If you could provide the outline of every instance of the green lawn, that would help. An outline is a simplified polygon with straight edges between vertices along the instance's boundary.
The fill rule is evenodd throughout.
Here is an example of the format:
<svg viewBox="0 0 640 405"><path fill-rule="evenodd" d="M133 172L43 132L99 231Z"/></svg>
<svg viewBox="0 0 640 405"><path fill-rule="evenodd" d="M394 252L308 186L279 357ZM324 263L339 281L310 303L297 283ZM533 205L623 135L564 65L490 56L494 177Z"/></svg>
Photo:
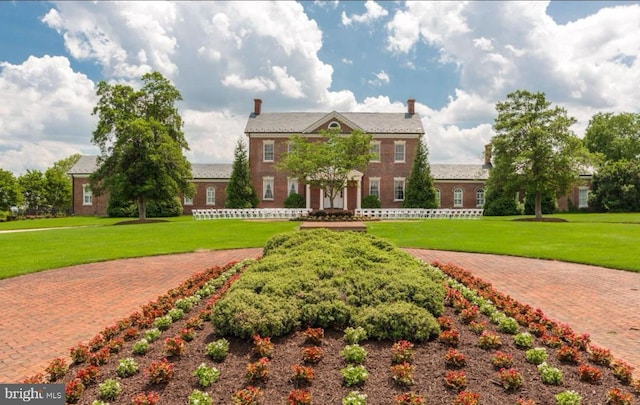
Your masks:
<svg viewBox="0 0 640 405"><path fill-rule="evenodd" d="M299 223L282 221L261 222L257 221L225 220L196 221L187 216L172 219L168 222L139 225L111 226L122 219L82 217L0 223L0 231L10 229L75 227L75 228L9 233L0 233L0 279L28 273L76 264L122 258L196 251L200 249L224 249L262 246L272 235L296 229ZM597 265L640 272L640 263L637 259L637 246L640 241L640 214L564 214L556 216L570 221L562 223L517 222L505 217L484 218L476 220L438 220L367 222L368 232L388 239L402 247L411 247L501 254L553 259Z"/></svg>

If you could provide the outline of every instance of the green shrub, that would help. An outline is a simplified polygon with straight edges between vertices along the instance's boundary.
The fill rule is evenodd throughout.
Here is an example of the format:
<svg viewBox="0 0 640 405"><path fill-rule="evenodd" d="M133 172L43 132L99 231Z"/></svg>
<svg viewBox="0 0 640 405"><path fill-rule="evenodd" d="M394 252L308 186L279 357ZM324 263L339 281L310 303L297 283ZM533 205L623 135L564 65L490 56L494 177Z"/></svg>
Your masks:
<svg viewBox="0 0 640 405"><path fill-rule="evenodd" d="M488 198L489 195L487 193L487 198L483 207L483 216L503 216L522 215L523 211L522 205L518 203L514 197L500 196L493 199Z"/></svg>
<svg viewBox="0 0 640 405"><path fill-rule="evenodd" d="M116 373L119 377L124 378L132 376L139 372L139 367L133 358L126 358L120 360L117 368Z"/></svg>
<svg viewBox="0 0 640 405"><path fill-rule="evenodd" d="M558 405L581 405L582 398L577 392L569 390L571 391L564 391L555 395L556 403Z"/></svg>
<svg viewBox="0 0 640 405"><path fill-rule="evenodd" d="M169 314L161 317L154 319L153 326L161 331L168 330L172 322L172 318Z"/></svg>
<svg viewBox="0 0 640 405"><path fill-rule="evenodd" d="M340 352L340 354L347 364L361 364L365 361L367 353L364 348L357 344L351 344L353 345L348 345L343 348Z"/></svg>
<svg viewBox="0 0 640 405"><path fill-rule="evenodd" d="M530 363L537 365L541 364L547 359L548 355L545 348L540 347L530 349L525 352L525 359Z"/></svg>
<svg viewBox="0 0 640 405"><path fill-rule="evenodd" d="M349 365L341 370L341 375L342 373L344 384L348 387L363 384L368 378L369 374L365 367L361 365Z"/></svg>
<svg viewBox="0 0 640 405"><path fill-rule="evenodd" d="M134 354L143 355L147 353L148 349L148 343L146 339L142 339L134 343L132 349Z"/></svg>
<svg viewBox="0 0 640 405"><path fill-rule="evenodd" d="M426 310L408 302L394 302L372 307L363 308L361 313L357 314L354 318L355 324L364 328L370 338L398 340L425 341L432 337L437 336L440 331L439 325L433 315Z"/></svg>
<svg viewBox="0 0 640 405"><path fill-rule="evenodd" d="M199 384L203 387L207 387L213 383L217 381L220 375L220 371L214 367L208 367L205 363L201 363L195 371L194 371L193 375L198 378Z"/></svg>
<svg viewBox="0 0 640 405"><path fill-rule="evenodd" d="M119 382L114 379L108 379L99 385L98 392L98 396L103 399L108 400L115 400L122 390Z"/></svg>
<svg viewBox="0 0 640 405"><path fill-rule="evenodd" d="M286 208L305 208L306 206L306 198L301 195L297 193L292 193L288 195L289 196L285 199L284 206Z"/></svg>
<svg viewBox="0 0 640 405"><path fill-rule="evenodd" d="M361 202L361 207L364 208L372 209L381 208L381 203L379 199L374 195L369 195L365 197L364 197Z"/></svg>
<svg viewBox="0 0 640 405"><path fill-rule="evenodd" d="M145 332L145 338L148 342L152 342L158 339L161 335L161 331L157 328L152 328L146 331Z"/></svg>
<svg viewBox="0 0 640 405"><path fill-rule="evenodd" d="M429 266L396 248L388 242L368 234L345 232L335 233L325 229L276 235L265 244L262 259L249 265L242 276L213 308L211 319L219 334L248 338L255 334L274 337L283 335L302 325L344 328L350 326L366 326L370 338L402 338L415 340L416 332L423 341L439 330L433 316L443 312L444 292L441 275Z"/></svg>
<svg viewBox="0 0 640 405"><path fill-rule="evenodd" d="M194 389L188 398L188 405L212 405L213 401L209 394L205 392L200 391L196 389Z"/></svg>
<svg viewBox="0 0 640 405"><path fill-rule="evenodd" d="M229 347L229 342L225 339L219 339L215 341L210 343L206 347L206 351L209 356L215 361L219 362L225 359L228 353Z"/></svg>
<svg viewBox="0 0 640 405"><path fill-rule="evenodd" d="M549 366L545 361L539 365L537 367L541 377L541 381L545 384L552 385L562 385L563 376L562 371L557 368Z"/></svg>
<svg viewBox="0 0 640 405"><path fill-rule="evenodd" d="M356 328L352 327L346 327L345 332L344 339L346 343L351 344L356 344L367 339L367 333L364 328L360 326Z"/></svg>
<svg viewBox="0 0 640 405"><path fill-rule="evenodd" d="M528 349L532 347L534 339L533 340L533 335L532 335L528 332L524 332L518 334L514 336L514 342L517 347L524 349Z"/></svg>
<svg viewBox="0 0 640 405"><path fill-rule="evenodd" d="M499 321L498 326L498 330L505 333L510 334L516 334L519 328L519 326L516 320L510 317L504 317Z"/></svg>

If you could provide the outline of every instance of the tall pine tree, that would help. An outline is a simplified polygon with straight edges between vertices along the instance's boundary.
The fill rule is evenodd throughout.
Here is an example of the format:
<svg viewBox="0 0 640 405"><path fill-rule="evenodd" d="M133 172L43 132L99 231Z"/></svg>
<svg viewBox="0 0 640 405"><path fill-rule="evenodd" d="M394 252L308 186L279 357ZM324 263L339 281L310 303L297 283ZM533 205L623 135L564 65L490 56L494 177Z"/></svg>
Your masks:
<svg viewBox="0 0 640 405"><path fill-rule="evenodd" d="M428 151L421 136L419 140L415 158L411 173L407 181L405 197L403 204L403 208L437 208L436 193L433 177L431 176L430 169L428 162Z"/></svg>
<svg viewBox="0 0 640 405"><path fill-rule="evenodd" d="M235 148L234 155L234 160L232 168L232 172L229 183L226 189L226 194L225 208L255 208L259 201L256 193L251 181L246 146L242 139L239 139Z"/></svg>

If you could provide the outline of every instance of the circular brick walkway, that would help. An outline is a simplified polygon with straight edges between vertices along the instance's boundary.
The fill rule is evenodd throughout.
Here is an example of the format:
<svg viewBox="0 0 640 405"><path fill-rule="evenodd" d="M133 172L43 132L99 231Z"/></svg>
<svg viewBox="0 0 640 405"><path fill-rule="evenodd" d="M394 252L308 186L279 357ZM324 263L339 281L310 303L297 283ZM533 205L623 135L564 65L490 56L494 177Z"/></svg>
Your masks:
<svg viewBox="0 0 640 405"><path fill-rule="evenodd" d="M82 265L0 280L0 307L2 311L2 326L0 330L0 383L14 383L42 371L53 358L68 355L69 348L81 341L85 342L105 327L129 315L141 306L179 284L193 274L211 267L246 258L258 258L262 249L239 249L120 260ZM471 271L477 276L493 284L496 289L520 301L542 309L549 317L572 326L577 333L589 332L596 344L611 349L615 356L624 359L640 371L640 274L568 263L501 256L436 251L417 249L405 249L409 253L428 262L452 263Z"/></svg>

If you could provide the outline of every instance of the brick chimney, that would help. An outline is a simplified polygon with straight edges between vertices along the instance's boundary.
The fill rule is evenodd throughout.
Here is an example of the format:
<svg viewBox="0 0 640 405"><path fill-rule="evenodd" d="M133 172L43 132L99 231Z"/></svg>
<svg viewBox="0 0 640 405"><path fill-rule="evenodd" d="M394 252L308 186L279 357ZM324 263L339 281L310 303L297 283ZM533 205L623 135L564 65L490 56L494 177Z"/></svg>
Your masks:
<svg viewBox="0 0 640 405"><path fill-rule="evenodd" d="M262 100L260 99L254 99L254 115L256 115L256 116L261 114L261 108Z"/></svg>
<svg viewBox="0 0 640 405"><path fill-rule="evenodd" d="M484 156L484 165L487 166L491 166L492 150L492 146L491 144L487 144L485 145Z"/></svg>
<svg viewBox="0 0 640 405"><path fill-rule="evenodd" d="M408 99L407 102L408 110L408 114L410 115L414 115L415 113L415 99Z"/></svg>

